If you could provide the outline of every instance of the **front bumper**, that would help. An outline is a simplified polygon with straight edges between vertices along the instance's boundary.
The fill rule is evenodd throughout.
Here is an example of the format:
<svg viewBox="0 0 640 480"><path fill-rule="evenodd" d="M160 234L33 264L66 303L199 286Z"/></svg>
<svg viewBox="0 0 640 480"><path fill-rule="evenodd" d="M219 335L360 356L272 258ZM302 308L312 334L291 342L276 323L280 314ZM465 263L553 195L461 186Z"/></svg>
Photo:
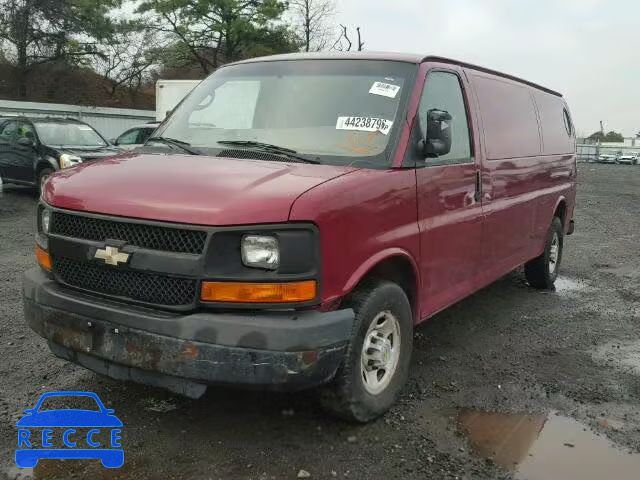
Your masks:
<svg viewBox="0 0 640 480"><path fill-rule="evenodd" d="M323 384L332 379L342 359L346 343L350 336L354 315L351 309L328 312L305 311L222 313L201 312L179 315L131 306L91 296L62 287L48 277L37 267L26 272L23 279L24 310L27 323L33 330L47 340L53 354L110 377L158 386L192 397L201 396L208 384L236 384L282 390L298 390Z"/></svg>

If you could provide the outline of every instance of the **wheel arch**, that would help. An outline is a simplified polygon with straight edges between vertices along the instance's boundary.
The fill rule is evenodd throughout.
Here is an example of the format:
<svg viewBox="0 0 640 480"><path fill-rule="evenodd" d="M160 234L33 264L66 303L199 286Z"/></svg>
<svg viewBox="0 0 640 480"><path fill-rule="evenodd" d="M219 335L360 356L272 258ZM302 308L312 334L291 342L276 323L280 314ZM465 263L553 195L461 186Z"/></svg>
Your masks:
<svg viewBox="0 0 640 480"><path fill-rule="evenodd" d="M36 182L41 171L47 168L51 168L55 171L59 170L59 166L57 165L55 161L52 157L46 156L38 161L35 167L35 176Z"/></svg>
<svg viewBox="0 0 640 480"><path fill-rule="evenodd" d="M567 208L567 201L564 196L560 196L556 201L554 209L553 214L550 220L551 220L555 217L559 217L564 229L566 229L567 221L566 222Z"/></svg>
<svg viewBox="0 0 640 480"><path fill-rule="evenodd" d="M395 282L405 291L411 306L415 323L419 317L420 307L419 303L420 279L419 272L416 261L410 253L403 249L397 248L392 248L379 252L372 256L360 265L360 266L350 277L343 289L343 298L357 288L362 282L372 278L384 279Z"/></svg>

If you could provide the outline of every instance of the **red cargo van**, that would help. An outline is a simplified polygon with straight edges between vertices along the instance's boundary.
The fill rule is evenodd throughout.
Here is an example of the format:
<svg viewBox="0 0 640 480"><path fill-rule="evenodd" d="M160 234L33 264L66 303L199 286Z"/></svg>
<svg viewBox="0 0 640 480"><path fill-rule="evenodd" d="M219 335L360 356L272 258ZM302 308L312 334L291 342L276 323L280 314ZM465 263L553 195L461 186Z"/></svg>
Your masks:
<svg viewBox="0 0 640 480"><path fill-rule="evenodd" d="M367 421L386 411L396 399L408 375L414 326L521 265L532 288L553 288L562 256L564 236L572 232L576 177L575 135L567 105L560 94L512 76L444 58L389 54L360 53L274 56L224 66L199 85L157 130L143 150L57 172L45 184L38 212L37 257L41 267L27 271L24 278L24 308L28 324L48 341L54 354L105 375L164 387L196 398L212 383L292 390L318 386L322 403L348 420Z"/></svg>

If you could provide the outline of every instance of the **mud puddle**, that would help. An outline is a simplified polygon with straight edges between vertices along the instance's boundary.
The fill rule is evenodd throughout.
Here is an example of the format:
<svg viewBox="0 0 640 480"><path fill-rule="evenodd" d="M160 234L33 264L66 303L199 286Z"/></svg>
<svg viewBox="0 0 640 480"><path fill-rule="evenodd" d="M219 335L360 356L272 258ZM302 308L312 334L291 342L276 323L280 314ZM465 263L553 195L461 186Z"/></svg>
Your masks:
<svg viewBox="0 0 640 480"><path fill-rule="evenodd" d="M637 480L640 470L640 455L632 454L617 448L607 438L599 436L575 420L553 414L545 415L485 413L473 410L463 410L458 417L458 428L467 437L474 452L511 472L518 478L530 480L547 480L551 479L574 480L600 480L613 477L617 480Z"/></svg>

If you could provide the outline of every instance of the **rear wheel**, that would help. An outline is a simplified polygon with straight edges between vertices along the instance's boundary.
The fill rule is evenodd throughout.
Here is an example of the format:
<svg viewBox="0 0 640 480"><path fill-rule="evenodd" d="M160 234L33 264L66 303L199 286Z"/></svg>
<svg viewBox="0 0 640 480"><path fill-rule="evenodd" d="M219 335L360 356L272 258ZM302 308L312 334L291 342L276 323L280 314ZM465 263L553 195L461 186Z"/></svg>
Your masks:
<svg viewBox="0 0 640 480"><path fill-rule="evenodd" d="M386 281L370 282L356 291L349 300L347 306L354 309L355 315L352 337L346 350L343 362L331 384L321 390L321 401L326 409L346 420L357 422L367 422L386 412L396 401L407 378L412 350L413 330L412 312L407 296L397 284Z"/></svg>
<svg viewBox="0 0 640 480"><path fill-rule="evenodd" d="M50 168L44 168L39 172L37 180L38 182L38 193L41 194L42 192L43 186L48 177L54 172L54 170Z"/></svg>
<svg viewBox="0 0 640 480"><path fill-rule="evenodd" d="M530 261L525 264L525 275L528 282L532 287L540 289L553 289L556 278L557 278L562 257L564 235L562 223L558 217L554 217L548 232L544 252L538 257Z"/></svg>

